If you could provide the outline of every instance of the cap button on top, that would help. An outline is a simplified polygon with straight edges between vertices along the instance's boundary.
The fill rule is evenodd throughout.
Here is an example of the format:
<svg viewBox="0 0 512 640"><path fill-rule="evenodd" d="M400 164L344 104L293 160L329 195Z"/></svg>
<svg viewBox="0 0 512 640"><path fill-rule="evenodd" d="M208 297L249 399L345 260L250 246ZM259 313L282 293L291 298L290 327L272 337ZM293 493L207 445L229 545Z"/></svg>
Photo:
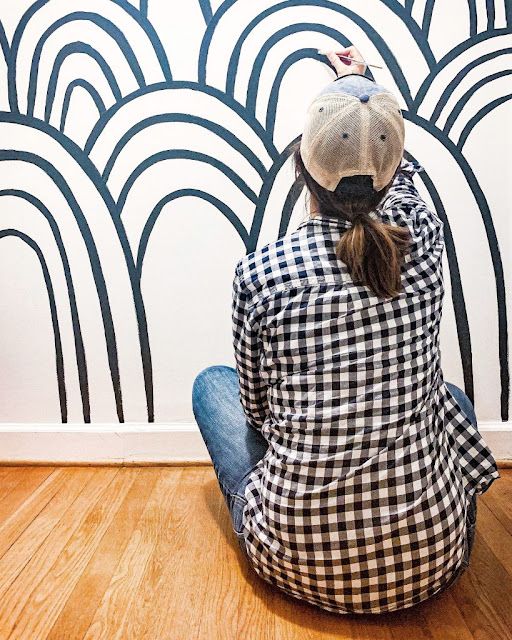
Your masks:
<svg viewBox="0 0 512 640"><path fill-rule="evenodd" d="M360 97L360 101L364 103L368 102L369 100L369 95L365 94L362 94Z"/></svg>

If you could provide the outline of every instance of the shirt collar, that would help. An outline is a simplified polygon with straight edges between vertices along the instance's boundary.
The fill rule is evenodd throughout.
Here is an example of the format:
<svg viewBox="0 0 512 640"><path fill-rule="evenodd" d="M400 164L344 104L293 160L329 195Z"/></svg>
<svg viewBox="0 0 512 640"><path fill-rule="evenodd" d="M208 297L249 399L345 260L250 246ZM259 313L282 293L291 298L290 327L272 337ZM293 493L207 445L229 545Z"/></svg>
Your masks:
<svg viewBox="0 0 512 640"><path fill-rule="evenodd" d="M317 213L314 217L309 217L301 223L300 223L298 227L299 229L309 225L313 226L330 227L341 229L347 229L353 226L351 222L342 218L333 216L328 216L324 214Z"/></svg>
<svg viewBox="0 0 512 640"><path fill-rule="evenodd" d="M307 225L312 225L324 227L329 227L341 229L347 229L351 228L352 224L351 222L340 217L332 216L318 213L313 217L309 217L299 224L298 228L301 228ZM376 210L369 213L369 216L375 220L379 221L380 217L378 211L381 205L379 205Z"/></svg>

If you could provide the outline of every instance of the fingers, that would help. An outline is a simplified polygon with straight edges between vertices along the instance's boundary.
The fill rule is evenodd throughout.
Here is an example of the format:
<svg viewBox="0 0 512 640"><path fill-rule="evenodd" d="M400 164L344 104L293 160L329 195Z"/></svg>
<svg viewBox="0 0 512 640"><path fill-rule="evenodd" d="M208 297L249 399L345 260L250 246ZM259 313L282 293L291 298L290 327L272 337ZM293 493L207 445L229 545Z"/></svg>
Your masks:
<svg viewBox="0 0 512 640"><path fill-rule="evenodd" d="M366 69L366 64L362 64L356 61L364 60L363 59L359 51L353 46L344 49L325 51L326 56L334 68L338 76L354 72L364 74Z"/></svg>
<svg viewBox="0 0 512 640"><path fill-rule="evenodd" d="M350 65L352 63L349 61L342 61L334 51L330 51L325 54L334 68L337 74L343 73L346 68L346 65Z"/></svg>
<svg viewBox="0 0 512 640"><path fill-rule="evenodd" d="M337 50L336 53L339 54L348 56L348 57L356 59L357 57L356 55L357 51L354 46L350 46L350 47L343 49Z"/></svg>

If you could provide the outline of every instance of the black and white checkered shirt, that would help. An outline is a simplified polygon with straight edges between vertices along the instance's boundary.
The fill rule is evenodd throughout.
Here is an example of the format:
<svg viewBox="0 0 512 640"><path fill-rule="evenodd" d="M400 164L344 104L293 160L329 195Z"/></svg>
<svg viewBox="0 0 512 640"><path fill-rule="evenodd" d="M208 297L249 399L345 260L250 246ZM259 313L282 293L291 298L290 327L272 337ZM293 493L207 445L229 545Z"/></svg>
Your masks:
<svg viewBox="0 0 512 640"><path fill-rule="evenodd" d="M243 522L245 542L251 565L263 579L294 596L334 612L381 612L410 607L440 591L461 564L465 547L467 496L483 493L499 475L489 449L446 387L440 364L439 329L444 291L442 269L443 223L418 194L411 176L423 167L404 160L392 187L374 214L393 225L409 226L413 245L402 270L403 292L393 299L379 299L366 287L354 284L344 263L337 259L334 251L340 235L351 223L327 217L315 217L302 222L296 231L244 257L237 265L233 293L234 349L242 404L250 426L262 432L269 446L266 454L249 476Z"/></svg>

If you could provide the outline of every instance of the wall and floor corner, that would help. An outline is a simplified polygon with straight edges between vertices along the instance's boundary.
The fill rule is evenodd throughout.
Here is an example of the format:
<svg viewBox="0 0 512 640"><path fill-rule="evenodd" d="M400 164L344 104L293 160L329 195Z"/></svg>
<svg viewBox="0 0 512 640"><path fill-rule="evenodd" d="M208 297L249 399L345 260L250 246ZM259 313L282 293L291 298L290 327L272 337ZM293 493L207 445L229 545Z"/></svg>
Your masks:
<svg viewBox="0 0 512 640"><path fill-rule="evenodd" d="M355 43L369 61L384 65L372 76L398 95L406 121L406 151L426 169L417 178L419 190L445 221L445 300L441 332L442 364L445 379L461 386L473 400L485 438L498 458L512 457L509 362L512 285L511 148L512 3L508 0L259 0L189 0L176 6L163 0L21 0L0 5L0 459L5 460L144 460L209 459L190 410L193 377L209 364L233 364L230 321L231 285L235 263L245 253L295 228L305 215L304 193L294 183L289 147L299 137L308 101L335 76L316 49Z"/></svg>

